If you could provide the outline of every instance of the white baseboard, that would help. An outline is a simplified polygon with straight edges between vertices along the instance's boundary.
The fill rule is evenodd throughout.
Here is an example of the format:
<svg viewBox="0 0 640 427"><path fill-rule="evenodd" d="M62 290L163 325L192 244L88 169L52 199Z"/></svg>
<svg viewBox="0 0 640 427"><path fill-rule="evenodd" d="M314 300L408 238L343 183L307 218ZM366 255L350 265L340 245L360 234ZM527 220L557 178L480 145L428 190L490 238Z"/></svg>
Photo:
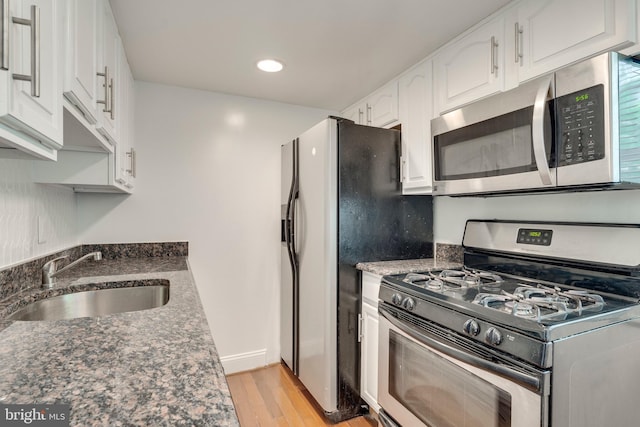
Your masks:
<svg viewBox="0 0 640 427"><path fill-rule="evenodd" d="M266 357L266 349L221 357L219 358L223 366L226 375L230 374L260 368L267 366Z"/></svg>

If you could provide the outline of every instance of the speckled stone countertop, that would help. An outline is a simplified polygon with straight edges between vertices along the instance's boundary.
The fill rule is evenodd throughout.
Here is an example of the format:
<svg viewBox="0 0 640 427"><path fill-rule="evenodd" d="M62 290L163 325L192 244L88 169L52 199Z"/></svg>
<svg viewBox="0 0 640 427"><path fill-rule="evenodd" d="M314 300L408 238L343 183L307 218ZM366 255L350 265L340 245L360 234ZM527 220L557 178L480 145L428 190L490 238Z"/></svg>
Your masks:
<svg viewBox="0 0 640 427"><path fill-rule="evenodd" d="M235 426L239 424L220 362L185 256L105 259L98 262L89 261L61 274L54 290L44 292L50 295L105 287L152 284L169 281L170 299L166 305L155 309L96 317L54 321L16 321L0 320L0 404L66 403L71 405L70 425L76 426ZM0 303L0 319L29 301L39 299L39 291L25 290Z"/></svg>
<svg viewBox="0 0 640 427"><path fill-rule="evenodd" d="M445 269L458 268L462 265L460 263L443 261L437 262L432 258L428 258L424 259L407 260L389 261L384 261L360 263L356 264L357 269L380 275L387 275L416 272L422 272Z"/></svg>
<svg viewBox="0 0 640 427"><path fill-rule="evenodd" d="M463 264L463 246L443 243L436 243L435 248L435 258L430 258L406 260L367 262L358 263L356 266L357 269L380 275L386 275L410 273L431 271L435 270L452 269L460 268Z"/></svg>

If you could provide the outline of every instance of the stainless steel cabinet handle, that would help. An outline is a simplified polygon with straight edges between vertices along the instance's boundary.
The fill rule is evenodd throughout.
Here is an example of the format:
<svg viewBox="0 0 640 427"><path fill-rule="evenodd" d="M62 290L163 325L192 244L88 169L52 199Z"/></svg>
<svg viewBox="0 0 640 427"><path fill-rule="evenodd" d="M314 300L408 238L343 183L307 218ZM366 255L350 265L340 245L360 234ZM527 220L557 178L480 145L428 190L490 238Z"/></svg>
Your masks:
<svg viewBox="0 0 640 427"><path fill-rule="evenodd" d="M111 89L112 84L113 80L110 76L108 65L104 67L104 72L98 72L97 75L104 78L104 85L103 83L104 91L104 100L96 100L97 104L101 104L104 105L103 112L112 113L112 103L111 96L113 93Z"/></svg>
<svg viewBox="0 0 640 427"><path fill-rule="evenodd" d="M110 81L109 85L110 99L110 106L109 111L111 120L115 120L115 107L114 109L115 101L115 83L113 78L111 78Z"/></svg>
<svg viewBox="0 0 640 427"><path fill-rule="evenodd" d="M516 22L515 25L515 62L517 63L522 61L523 55L522 51L520 47L522 40L523 29L520 27L518 22Z"/></svg>
<svg viewBox="0 0 640 427"><path fill-rule="evenodd" d="M16 80L27 81L31 83L31 96L36 97L40 97L40 10L38 6L32 5L30 9L31 19L29 20L22 18L13 17L12 22L19 25L30 26L31 54L31 74L29 75L13 73L12 77ZM8 0L4 1L8 4Z"/></svg>
<svg viewBox="0 0 640 427"><path fill-rule="evenodd" d="M496 50L498 46L495 36L492 36L491 39L491 74L497 74L498 67L497 60Z"/></svg>
<svg viewBox="0 0 640 427"><path fill-rule="evenodd" d="M359 107L358 112L358 124L363 124L362 118L363 112Z"/></svg>
<svg viewBox="0 0 640 427"><path fill-rule="evenodd" d="M368 103L367 105L367 125L371 125L372 121L371 114L372 116L372 108Z"/></svg>
<svg viewBox="0 0 640 427"><path fill-rule="evenodd" d="M136 153L135 151L132 147L131 150L126 153L127 157L129 157L130 163L130 168L125 171L128 173L134 178L136 177Z"/></svg>
<svg viewBox="0 0 640 427"><path fill-rule="evenodd" d="M9 64L9 0L0 0L0 69L8 70Z"/></svg>
<svg viewBox="0 0 640 427"><path fill-rule="evenodd" d="M541 180L544 185L552 185L552 175L548 163L545 146L544 123L544 116L547 109L547 96L551 88L552 80L552 75L543 80L538 90L535 100L532 121L532 139L535 163L538 169Z"/></svg>

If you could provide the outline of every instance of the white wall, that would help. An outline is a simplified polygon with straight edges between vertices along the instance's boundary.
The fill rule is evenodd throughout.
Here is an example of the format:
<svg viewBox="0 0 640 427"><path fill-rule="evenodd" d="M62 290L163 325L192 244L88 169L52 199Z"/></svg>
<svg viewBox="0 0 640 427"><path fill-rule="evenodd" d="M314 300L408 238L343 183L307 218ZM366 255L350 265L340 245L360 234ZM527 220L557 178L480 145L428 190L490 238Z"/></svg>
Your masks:
<svg viewBox="0 0 640 427"><path fill-rule="evenodd" d="M76 234L76 201L74 193L70 189L33 183L30 174L32 160L0 159L0 268L1 268L79 244ZM40 226L40 244L38 237L38 226Z"/></svg>
<svg viewBox="0 0 640 427"><path fill-rule="evenodd" d="M538 194L523 196L509 196L482 198L474 197L455 198L449 197L434 197L434 240L438 242L461 244L466 219L498 219L597 222L640 223L640 190L616 190L614 191L598 191L574 193Z"/></svg>
<svg viewBox="0 0 640 427"><path fill-rule="evenodd" d="M131 196L78 194L78 223L82 243L166 241L189 240L190 263L216 344L227 372L252 368L279 361L279 344L280 194L280 146L328 115L327 111L241 97L147 83L136 82L136 132L135 145L138 161L138 175L135 194Z"/></svg>

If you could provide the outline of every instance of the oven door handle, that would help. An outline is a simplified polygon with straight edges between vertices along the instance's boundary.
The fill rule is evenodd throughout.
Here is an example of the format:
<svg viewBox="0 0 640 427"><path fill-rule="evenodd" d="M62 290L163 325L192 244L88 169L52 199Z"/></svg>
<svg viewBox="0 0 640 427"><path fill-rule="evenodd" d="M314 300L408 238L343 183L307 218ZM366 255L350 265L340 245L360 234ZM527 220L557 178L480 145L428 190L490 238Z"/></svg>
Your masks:
<svg viewBox="0 0 640 427"><path fill-rule="evenodd" d="M450 345L432 337L413 327L403 323L382 307L378 307L381 315L394 326L400 330L424 345L428 346L460 361L468 364L491 372L515 382L533 391L537 392L541 392L541 381L538 377L526 374L502 365L492 362L458 349Z"/></svg>
<svg viewBox="0 0 640 427"><path fill-rule="evenodd" d="M543 80L537 92L534 104L532 120L532 129L531 127L533 149L535 162L543 185L553 185L553 180L552 173L549 167L545 145L544 124L545 113L547 110L547 95L551 89L552 79L552 75Z"/></svg>

